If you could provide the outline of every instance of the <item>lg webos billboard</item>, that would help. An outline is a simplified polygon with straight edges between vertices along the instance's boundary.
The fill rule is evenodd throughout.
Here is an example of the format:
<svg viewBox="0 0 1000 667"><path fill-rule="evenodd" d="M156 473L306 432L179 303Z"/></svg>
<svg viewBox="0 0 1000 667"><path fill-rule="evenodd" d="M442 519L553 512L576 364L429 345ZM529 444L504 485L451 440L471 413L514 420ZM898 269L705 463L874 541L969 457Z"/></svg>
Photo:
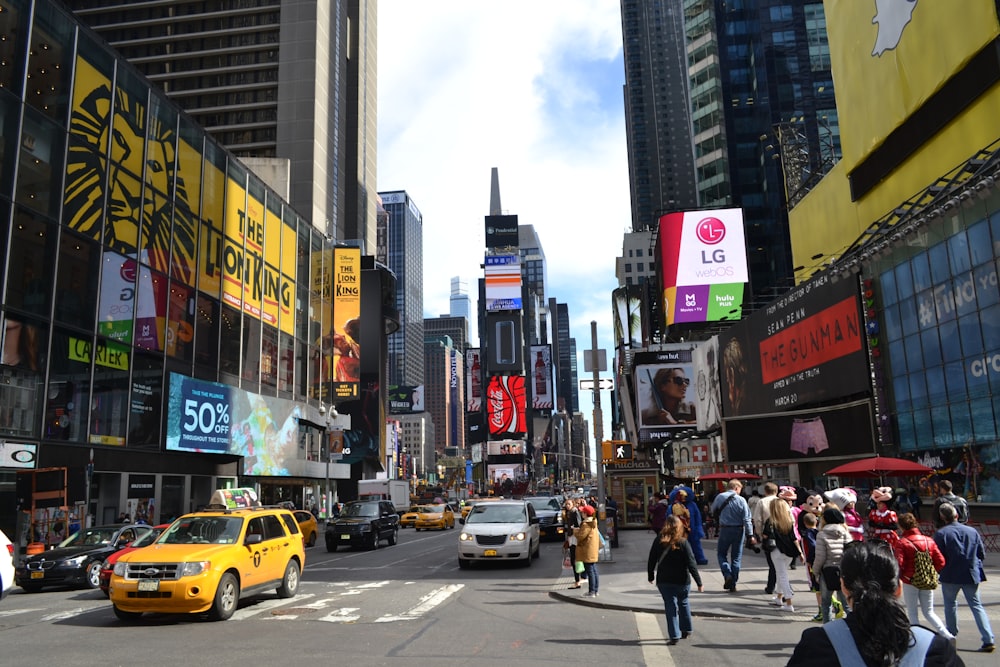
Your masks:
<svg viewBox="0 0 1000 667"><path fill-rule="evenodd" d="M736 324L719 337L723 412L725 418L781 412L803 405L849 397L869 391L869 375L864 345L858 286L854 280L833 282L824 276L797 287L745 321Z"/></svg>
<svg viewBox="0 0 1000 667"><path fill-rule="evenodd" d="M667 326L677 323L715 321L723 319L738 319L748 276L742 209L719 209L671 213L660 217L656 251L660 258L663 283L664 310Z"/></svg>

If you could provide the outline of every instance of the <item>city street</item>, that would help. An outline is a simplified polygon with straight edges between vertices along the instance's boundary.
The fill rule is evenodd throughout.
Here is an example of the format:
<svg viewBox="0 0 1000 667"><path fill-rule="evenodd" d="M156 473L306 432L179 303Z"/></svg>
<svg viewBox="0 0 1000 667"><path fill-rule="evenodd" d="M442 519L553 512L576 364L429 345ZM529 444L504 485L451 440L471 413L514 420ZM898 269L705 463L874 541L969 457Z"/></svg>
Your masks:
<svg viewBox="0 0 1000 667"><path fill-rule="evenodd" d="M399 544L374 551L326 552L322 546L309 549L300 595L286 601L270 595L242 602L233 619L217 624L193 617L149 615L131 625L118 621L100 591L55 590L29 595L16 588L0 606L0 635L8 664L27 664L40 661L65 665L93 665L97 655L103 664L159 664L189 661L221 666L294 660L299 664L332 660L357 665L401 664L468 665L471 658L482 664L528 665L581 663L627 665L715 664L738 665L765 658L776 665L785 663L812 613L806 606L793 618L772 614L755 590L730 597L718 589L714 567L705 566L706 593L692 595L695 629L691 639L668 648L654 590L646 584L643 557L651 535L646 531L623 531L614 561L600 564L602 597L584 604L579 592L566 590L568 575L562 568L560 543L543 542L541 556L529 569L507 563L459 571L455 556L458 529L439 532L401 531ZM990 665L994 657L961 651L967 665ZM763 559L750 555L747 582L758 576ZM974 641L975 629L966 622L961 646ZM995 610L995 600L988 599L988 609Z"/></svg>

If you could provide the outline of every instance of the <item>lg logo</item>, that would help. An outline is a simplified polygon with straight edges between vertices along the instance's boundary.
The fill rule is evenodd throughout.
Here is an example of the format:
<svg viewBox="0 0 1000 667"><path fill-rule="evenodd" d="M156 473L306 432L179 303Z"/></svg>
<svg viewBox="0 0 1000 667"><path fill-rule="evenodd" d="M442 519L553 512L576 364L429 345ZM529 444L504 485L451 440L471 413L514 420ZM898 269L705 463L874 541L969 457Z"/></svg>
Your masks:
<svg viewBox="0 0 1000 667"><path fill-rule="evenodd" d="M717 218L713 217L709 217L700 221L696 227L696 234L698 239L703 243L707 245L715 245L721 242L724 238L726 234L725 224Z"/></svg>

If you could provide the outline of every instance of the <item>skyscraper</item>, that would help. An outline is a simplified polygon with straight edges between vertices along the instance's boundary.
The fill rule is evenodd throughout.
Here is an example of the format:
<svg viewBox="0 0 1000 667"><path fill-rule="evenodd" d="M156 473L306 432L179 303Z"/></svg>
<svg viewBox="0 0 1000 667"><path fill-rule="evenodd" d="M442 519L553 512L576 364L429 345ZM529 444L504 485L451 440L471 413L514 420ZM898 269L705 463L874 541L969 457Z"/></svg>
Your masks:
<svg viewBox="0 0 1000 667"><path fill-rule="evenodd" d="M422 257L422 215L410 196L404 191L378 193L388 216L387 226L386 250L389 268L396 276L396 303L399 314L400 329L388 337L388 385L402 385L417 386L424 383L423 271Z"/></svg>
<svg viewBox="0 0 1000 667"><path fill-rule="evenodd" d="M359 241L366 252L374 251L376 204L376 0L329 2L314 0L217 0L213 2L155 2L129 3L118 0L66 0L66 5L163 90L218 141L252 168L258 175L320 229L340 241Z"/></svg>
<svg viewBox="0 0 1000 667"><path fill-rule="evenodd" d="M524 297L524 317L526 341L532 344L547 343L545 307L547 272L544 250L533 225L518 225L518 237Z"/></svg>
<svg viewBox="0 0 1000 667"><path fill-rule="evenodd" d="M468 282L460 277L456 276L451 278L451 287L449 301L449 315L453 317L459 317L464 318L466 323L463 342L458 348L464 350L465 342L471 341L473 338L469 329L472 322L472 307L471 300L468 289Z"/></svg>

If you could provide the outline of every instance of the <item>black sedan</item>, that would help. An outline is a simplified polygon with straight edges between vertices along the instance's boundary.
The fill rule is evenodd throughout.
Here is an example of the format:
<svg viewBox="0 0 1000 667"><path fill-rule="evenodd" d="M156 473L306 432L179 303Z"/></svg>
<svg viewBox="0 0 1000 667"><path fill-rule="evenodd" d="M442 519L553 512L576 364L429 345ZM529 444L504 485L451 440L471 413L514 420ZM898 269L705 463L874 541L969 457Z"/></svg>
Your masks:
<svg viewBox="0 0 1000 667"><path fill-rule="evenodd" d="M32 593L40 591L43 587L66 586L99 589L101 564L107 556L141 538L152 530L152 526L115 524L81 529L52 549L25 558L15 569L15 581L25 592Z"/></svg>
<svg viewBox="0 0 1000 667"><path fill-rule="evenodd" d="M539 527L541 539L562 540L566 538L566 530L563 519L562 510L558 498L550 496L536 496L523 498L534 506L539 520Z"/></svg>

